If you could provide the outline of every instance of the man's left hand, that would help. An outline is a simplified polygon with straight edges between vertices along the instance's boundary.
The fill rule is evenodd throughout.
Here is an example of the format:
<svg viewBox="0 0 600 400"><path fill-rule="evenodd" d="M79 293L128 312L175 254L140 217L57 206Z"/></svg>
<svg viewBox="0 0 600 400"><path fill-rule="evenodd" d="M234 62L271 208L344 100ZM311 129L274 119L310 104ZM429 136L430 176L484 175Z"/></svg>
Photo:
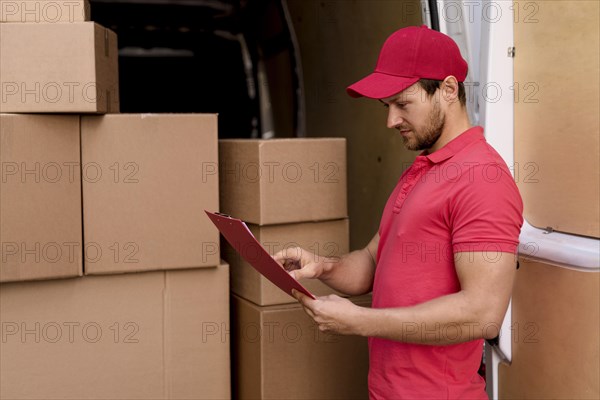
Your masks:
<svg viewBox="0 0 600 400"><path fill-rule="evenodd" d="M362 315L366 309L353 304L350 300L334 295L319 297L315 300L293 289L292 294L300 303L303 307L305 312L314 320L321 332L333 334L350 335L361 335L360 323Z"/></svg>

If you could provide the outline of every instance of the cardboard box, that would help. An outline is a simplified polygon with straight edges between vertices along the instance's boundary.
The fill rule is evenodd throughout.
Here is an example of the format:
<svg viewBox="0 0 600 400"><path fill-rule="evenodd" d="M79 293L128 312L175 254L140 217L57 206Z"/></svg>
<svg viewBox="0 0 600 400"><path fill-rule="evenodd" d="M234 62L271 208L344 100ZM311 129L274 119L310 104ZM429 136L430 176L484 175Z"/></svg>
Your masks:
<svg viewBox="0 0 600 400"><path fill-rule="evenodd" d="M73 277L82 275L82 234L79 116L0 114L0 164L1 168L0 185L0 282Z"/></svg>
<svg viewBox="0 0 600 400"><path fill-rule="evenodd" d="M78 22L80 23L26 24L12 23L0 24L0 71L0 112L37 113L106 113L119 111L117 35L110 30L92 22Z"/></svg>
<svg viewBox="0 0 600 400"><path fill-rule="evenodd" d="M346 149L346 139L326 138L315 139L227 140L220 140L219 145L221 191L221 208L222 212L251 223L262 225L347 218Z"/></svg>
<svg viewBox="0 0 600 400"><path fill-rule="evenodd" d="M0 313L2 332L0 367L0 399L230 399L230 363L229 336L222 330L229 326L228 267L222 264L219 268L76 278L67 280L7 284L0 286Z"/></svg>
<svg viewBox="0 0 600 400"><path fill-rule="evenodd" d="M265 226L249 225L249 229L268 252L272 255L283 249L297 246L317 254L322 257L334 257L349 253L349 223L347 218L341 220ZM265 278L243 259L231 246L227 243L223 256L231 266L231 286L232 292L260 306L291 303L296 303L296 300L285 293L275 285ZM300 281L309 291L318 296L322 296L334 293L341 295L317 279L306 279Z"/></svg>
<svg viewBox="0 0 600 400"><path fill-rule="evenodd" d="M81 22L90 20L90 6L88 0L0 0L0 22L40 23Z"/></svg>
<svg viewBox="0 0 600 400"><path fill-rule="evenodd" d="M233 398L245 399L367 399L368 351L366 338L351 336L338 336L322 333L298 304L260 307L234 295L232 299L233 355ZM371 304L369 296L353 299L356 304L367 307Z"/></svg>
<svg viewBox="0 0 600 400"><path fill-rule="evenodd" d="M83 211L85 250L85 274L100 274L165 269L212 267L219 264L219 232L204 212L205 208L216 212L218 208L217 114L116 114L103 116L83 116L81 124L82 145Z"/></svg>

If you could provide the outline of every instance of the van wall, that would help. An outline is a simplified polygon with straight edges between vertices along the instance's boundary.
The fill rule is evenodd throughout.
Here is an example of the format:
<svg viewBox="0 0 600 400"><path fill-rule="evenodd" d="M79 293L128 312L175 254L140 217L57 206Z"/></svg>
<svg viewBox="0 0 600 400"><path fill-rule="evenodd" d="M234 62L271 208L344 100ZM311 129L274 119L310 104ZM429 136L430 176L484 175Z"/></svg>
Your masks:
<svg viewBox="0 0 600 400"><path fill-rule="evenodd" d="M600 71L599 54L600 2L585 1L544 1L514 2L515 18L515 177L524 200L526 220L532 225L585 236L599 237L599 145ZM600 339L598 332L600 309L600 273L579 271L521 258L513 292L512 311L512 365L501 364L499 368L499 398L504 399L545 398L562 399L600 399Z"/></svg>
<svg viewBox="0 0 600 400"><path fill-rule="evenodd" d="M596 272L583 272L541 263L521 258L513 292L511 333L512 337L512 365L501 364L499 368L499 399L600 399L600 339L598 332L600 309L600 274Z"/></svg>
<svg viewBox="0 0 600 400"><path fill-rule="evenodd" d="M600 237L600 115L600 53L600 3L596 1L544 1L514 2L515 18L515 45L516 51L514 71L515 119L515 176L524 199L525 217L531 224L539 228L550 227L558 231L593 237Z"/></svg>
<svg viewBox="0 0 600 400"><path fill-rule="evenodd" d="M399 133L386 128L386 109L377 101L365 99L352 99L345 92L346 87L373 71L383 42L395 30L412 25L421 25L420 1L410 0L364 0L346 1L288 0L289 9L299 43L305 82L307 136L323 136L344 137L348 138L348 179L351 249L363 248L377 231L384 205L402 171L412 163L417 153L405 150Z"/></svg>

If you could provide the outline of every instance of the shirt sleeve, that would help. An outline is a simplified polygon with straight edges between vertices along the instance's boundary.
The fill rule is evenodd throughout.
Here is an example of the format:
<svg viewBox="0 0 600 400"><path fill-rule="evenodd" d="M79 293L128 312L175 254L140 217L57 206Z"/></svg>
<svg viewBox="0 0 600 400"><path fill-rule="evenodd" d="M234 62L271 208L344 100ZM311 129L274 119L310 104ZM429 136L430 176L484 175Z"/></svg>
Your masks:
<svg viewBox="0 0 600 400"><path fill-rule="evenodd" d="M449 207L449 222L451 227L453 252L469 252L476 251L517 253L518 249L520 231L523 223L523 203L515 182L505 164L490 163L471 167L464 171L452 191L454 195L450 196Z"/></svg>

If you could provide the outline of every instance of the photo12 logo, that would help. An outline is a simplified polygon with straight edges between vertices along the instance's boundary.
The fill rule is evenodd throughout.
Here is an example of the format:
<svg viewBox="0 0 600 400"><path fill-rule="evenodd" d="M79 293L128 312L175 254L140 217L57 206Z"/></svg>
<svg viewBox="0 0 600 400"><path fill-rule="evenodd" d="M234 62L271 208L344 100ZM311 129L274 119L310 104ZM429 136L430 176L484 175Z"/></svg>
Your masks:
<svg viewBox="0 0 600 400"><path fill-rule="evenodd" d="M46 321L42 322L38 321L3 321L1 325L1 337L2 343L17 342L24 343L75 343L79 342L92 343L111 341L115 343L135 344L140 342L138 335L140 328L139 324L131 321L121 322L115 322L111 324L101 323L93 321L80 322L70 321Z"/></svg>
<svg viewBox="0 0 600 400"><path fill-rule="evenodd" d="M315 162L309 165L305 165L295 161L282 162L274 161L266 161L261 163L255 162L240 163L238 162L222 162L219 166L219 173L226 181L238 183L256 183L260 181L271 184L277 182L296 183L301 181L314 183L335 184L340 182L340 166L334 162Z"/></svg>
<svg viewBox="0 0 600 400"><path fill-rule="evenodd" d="M82 246L81 242L45 242L3 241L0 246L2 263L22 264L26 266L34 264L48 264L67 263L72 264L81 260L82 254L86 263L96 263L109 260L115 263L140 263L140 247L137 243L132 241L119 243L120 242L113 242L102 244L89 241Z"/></svg>
<svg viewBox="0 0 600 400"><path fill-rule="evenodd" d="M103 91L98 89L96 82L57 82L53 81L49 82L18 82L2 81L0 88L1 100L3 104L9 104L20 103L24 104L57 103L64 104L87 103L95 103L104 101L104 95Z"/></svg>
<svg viewBox="0 0 600 400"><path fill-rule="evenodd" d="M46 23L69 22L85 21L89 12L87 2L80 0L76 1L72 0L58 1L32 1L28 0L14 1L5 1L0 1L0 21L5 22L21 22Z"/></svg>
<svg viewBox="0 0 600 400"><path fill-rule="evenodd" d="M101 164L93 161L82 164L77 161L54 161L36 162L14 161L3 161L0 166L1 172L0 176L2 183L19 183L23 184L30 183L48 183L52 184L61 182L72 183L80 183L80 176L84 183L96 183L102 181L113 183L136 184L140 182L140 165L132 161L126 161Z"/></svg>
<svg viewBox="0 0 600 400"><path fill-rule="evenodd" d="M503 18L512 20L513 23L539 23L537 17L540 7L539 2L533 1L497 1L475 0L464 0L462 1L453 1L437 2L438 6L438 14L441 20L450 23L466 22L473 23L476 21L481 21L489 23L499 23Z"/></svg>
<svg viewBox="0 0 600 400"><path fill-rule="evenodd" d="M261 323L253 323L253 322L241 324L234 327L235 333L237 337L245 342L252 343L256 343L261 342L265 344L294 344L300 342L312 341L316 343L336 343L340 340L339 336L320 331L315 323L308 325L292 322L265 321ZM227 343L230 339L231 331L227 322L205 321L202 324L202 332L201 339L202 343Z"/></svg>

